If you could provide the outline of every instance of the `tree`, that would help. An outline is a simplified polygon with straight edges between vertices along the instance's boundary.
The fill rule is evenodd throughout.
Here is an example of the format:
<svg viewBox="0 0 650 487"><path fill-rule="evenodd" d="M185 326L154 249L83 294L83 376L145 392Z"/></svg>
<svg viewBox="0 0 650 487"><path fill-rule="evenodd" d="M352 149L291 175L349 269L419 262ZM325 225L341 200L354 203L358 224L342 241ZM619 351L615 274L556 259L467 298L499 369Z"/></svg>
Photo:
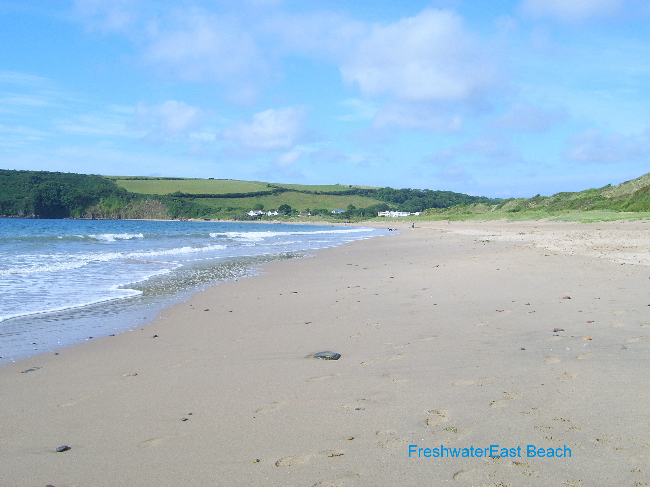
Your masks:
<svg viewBox="0 0 650 487"><path fill-rule="evenodd" d="M278 211L288 214L292 213L293 210L292 209L288 204L282 204L278 209Z"/></svg>
<svg viewBox="0 0 650 487"><path fill-rule="evenodd" d="M264 205L261 203L256 203L253 207L252 209L258 211L258 210L262 210L264 209Z"/></svg>

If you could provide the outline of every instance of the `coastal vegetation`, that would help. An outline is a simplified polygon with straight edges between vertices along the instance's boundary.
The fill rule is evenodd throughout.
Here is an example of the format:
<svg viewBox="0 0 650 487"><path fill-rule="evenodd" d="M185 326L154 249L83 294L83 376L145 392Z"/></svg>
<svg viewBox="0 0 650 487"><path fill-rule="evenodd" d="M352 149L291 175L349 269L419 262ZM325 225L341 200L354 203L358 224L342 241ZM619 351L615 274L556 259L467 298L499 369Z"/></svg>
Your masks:
<svg viewBox="0 0 650 487"><path fill-rule="evenodd" d="M347 185L313 185L279 184L251 181L157 177L87 175L57 172L0 170L0 215L12 217L121 219L130 218L187 218L251 219L246 213L255 208L269 210L285 208L283 218L296 218L300 212L309 213L315 219L366 219L376 215L378 211L394 210L405 211L422 211L428 208L442 208L458 204L497 204L502 200L445 191L383 188ZM332 214L333 209L346 210L339 214Z"/></svg>
<svg viewBox="0 0 650 487"><path fill-rule="evenodd" d="M121 219L135 218L170 219L253 219L268 218L289 220L301 218L298 213L309 214L311 220L333 220L360 221L377 218L377 212L390 210L422 213L416 217L412 215L408 219L433 220L503 219L516 220L549 218L580 221L647 217L650 213L650 173L615 186L609 185L577 192L564 192L549 196L502 199L474 196L448 191L384 188L350 185L304 185L218 179L124 176L107 176L38 171L0 170L0 215L7 217ZM249 210L280 210L282 215L270 217L248 215ZM332 209L341 209L341 213L333 214Z"/></svg>

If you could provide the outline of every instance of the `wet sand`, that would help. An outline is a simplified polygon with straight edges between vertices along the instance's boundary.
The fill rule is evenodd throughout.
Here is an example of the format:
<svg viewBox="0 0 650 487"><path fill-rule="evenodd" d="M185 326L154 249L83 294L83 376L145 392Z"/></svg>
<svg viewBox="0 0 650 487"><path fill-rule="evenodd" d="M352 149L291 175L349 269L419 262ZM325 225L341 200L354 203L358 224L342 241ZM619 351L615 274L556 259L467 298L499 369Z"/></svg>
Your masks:
<svg viewBox="0 0 650 487"><path fill-rule="evenodd" d="M444 223L385 224L402 227L401 233L322 250L307 258L266 264L258 276L218 285L164 312L156 322L143 328L0 367L0 486L202 486L565 485L569 486L642 485L650 479L650 426L648 418L650 347L650 223L642 221L586 224L537 222ZM337 362L306 358L325 349L342 354ZM441 447L474 456L435 458ZM528 444L543 452L571 456L527 457ZM71 450L56 453L63 444Z"/></svg>

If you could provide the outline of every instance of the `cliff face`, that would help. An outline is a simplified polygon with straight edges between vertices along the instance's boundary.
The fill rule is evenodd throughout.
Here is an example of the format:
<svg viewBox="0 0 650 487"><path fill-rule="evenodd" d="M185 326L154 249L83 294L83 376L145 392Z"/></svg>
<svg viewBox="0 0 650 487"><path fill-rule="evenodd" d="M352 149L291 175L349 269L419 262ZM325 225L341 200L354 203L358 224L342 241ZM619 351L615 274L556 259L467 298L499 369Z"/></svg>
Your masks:
<svg viewBox="0 0 650 487"><path fill-rule="evenodd" d="M82 218L93 219L170 219L168 211L164 204L158 200L152 199L147 200L134 201L124 206L116 207L110 207L101 203L88 208Z"/></svg>

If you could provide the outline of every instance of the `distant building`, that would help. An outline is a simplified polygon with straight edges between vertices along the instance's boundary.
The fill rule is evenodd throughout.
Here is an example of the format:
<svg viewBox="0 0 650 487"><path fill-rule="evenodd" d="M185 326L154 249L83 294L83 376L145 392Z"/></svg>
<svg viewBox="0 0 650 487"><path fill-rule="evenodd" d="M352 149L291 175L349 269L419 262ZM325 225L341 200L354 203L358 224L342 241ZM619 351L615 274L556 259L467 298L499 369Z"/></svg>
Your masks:
<svg viewBox="0 0 650 487"><path fill-rule="evenodd" d="M331 213L334 214L338 214L343 213L347 210L341 209L333 209Z"/></svg>
<svg viewBox="0 0 650 487"><path fill-rule="evenodd" d="M298 214L300 215L299 216L305 217L307 216L311 216L311 213L307 213L303 212Z"/></svg>
<svg viewBox="0 0 650 487"><path fill-rule="evenodd" d="M411 215L411 213L409 212L389 211L385 211L383 212L378 212L378 216L391 217L395 218L398 217L403 217Z"/></svg>

